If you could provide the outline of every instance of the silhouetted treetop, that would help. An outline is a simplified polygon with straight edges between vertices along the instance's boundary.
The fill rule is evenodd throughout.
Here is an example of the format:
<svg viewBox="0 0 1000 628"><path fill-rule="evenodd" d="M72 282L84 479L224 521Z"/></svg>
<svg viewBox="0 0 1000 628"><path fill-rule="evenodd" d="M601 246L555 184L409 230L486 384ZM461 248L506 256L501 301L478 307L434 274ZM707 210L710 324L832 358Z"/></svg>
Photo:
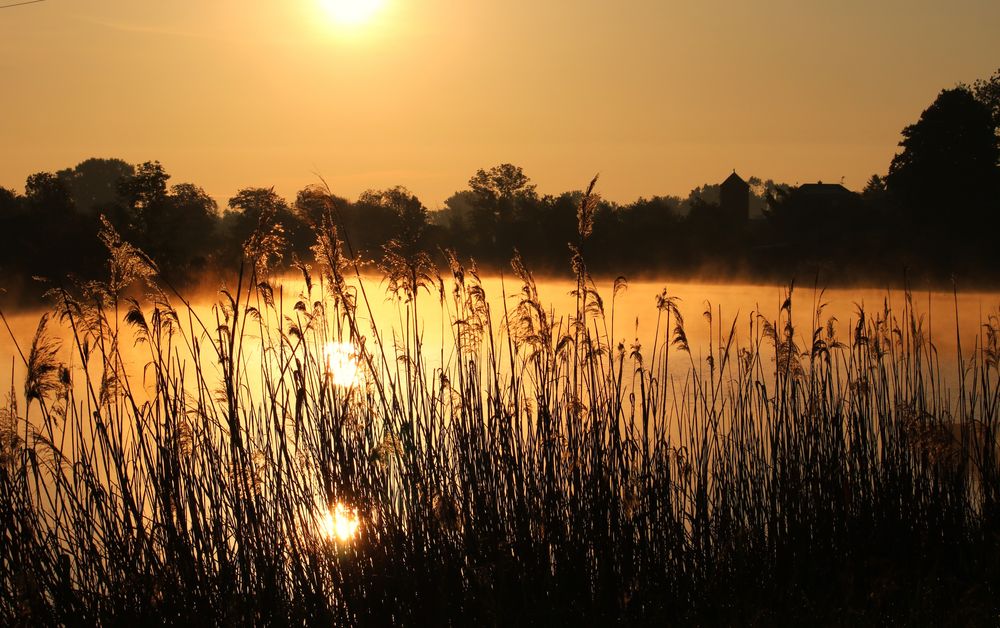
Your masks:
<svg viewBox="0 0 1000 628"><path fill-rule="evenodd" d="M931 106L922 113L919 120L902 131L901 152L892 159L886 182L894 207L896 237L906 242L909 250L919 257L910 262L933 267L949 267L959 272L966 272L978 265L991 266L996 257L992 238L1000 224L1000 173L997 167L1000 151L992 113L968 88L961 87L942 91Z"/></svg>
<svg viewBox="0 0 1000 628"><path fill-rule="evenodd" d="M888 188L910 202L920 205L935 204L939 207L950 200L982 201L983 195L994 190L997 161L1000 155L991 112L965 88L943 90L933 104L921 114L919 121L903 130L902 151L892 159L887 180Z"/></svg>
<svg viewBox="0 0 1000 628"><path fill-rule="evenodd" d="M924 111L918 121L903 130L902 151L893 158L886 181L887 188L904 212L899 214L902 236L910 240L915 250L944 262L946 258L938 258L940 248L968 248L980 245L984 233L994 233L998 225L997 202L1000 191L1000 172L997 168L1000 150L991 112L964 87L942 91L933 104Z"/></svg>
<svg viewBox="0 0 1000 628"><path fill-rule="evenodd" d="M78 164L74 168L57 171L56 176L67 184L77 210L86 213L105 212L119 200L119 192L125 182L135 175L135 168L121 159L90 158Z"/></svg>
<svg viewBox="0 0 1000 628"><path fill-rule="evenodd" d="M31 174L27 179L25 186L26 198L30 206L38 210L54 213L67 213L73 210L73 203L68 185L53 174L46 172Z"/></svg>
<svg viewBox="0 0 1000 628"><path fill-rule="evenodd" d="M720 278L746 275L781 280L830 268L829 277L846 281L895 277L908 267L911 279L944 280L953 275L1000 281L1000 249L993 241L1000 226L1000 70L988 79L942 91L914 123L902 129L900 147L885 176L872 175L859 195L838 184L807 183L794 187L759 177L741 178L725 169L717 179L680 196L656 196L625 203L610 202L593 195L586 211L578 214L584 194L577 190L542 196L522 168L508 162L475 171L466 188L448 197L440 211L430 212L415 194L401 186L365 191L353 202L317 184L303 188L291 205L271 187L248 187L230 197L223 214L206 191L191 183L168 186L170 175L157 160L133 166L119 159L88 159L55 174L40 171L27 178L24 196L0 187L0 273L9 276L88 274L100 272L99 215L105 215L123 237L149 254L172 278L195 278L206 269L234 268L246 260L244 243L261 229L281 236L283 263L311 258L317 230L334 224L345 241L345 251L361 261L404 271L402 284L413 294L416 279L443 248L474 259L485 268L505 268L515 250L538 272L566 272L570 243L579 247L584 233L587 268L597 273L665 272L680 276L710 274ZM732 194L721 193L727 175Z"/></svg>
<svg viewBox="0 0 1000 628"><path fill-rule="evenodd" d="M145 162L136 167L133 176L122 180L119 190L122 197L134 212L140 215L146 210L163 201L167 193L167 182L170 177L158 160L151 162Z"/></svg>
<svg viewBox="0 0 1000 628"><path fill-rule="evenodd" d="M255 232L278 234L287 243L296 243L302 240L301 232L307 228L292 211L287 202L272 188L255 187L242 189L228 201L228 208L222 216L223 228L227 236L225 257L234 265L242 258L244 245ZM289 262L293 253L299 254L303 251L293 250L284 251L280 261Z"/></svg>
<svg viewBox="0 0 1000 628"><path fill-rule="evenodd" d="M310 185L299 191L294 204L294 211L299 220L313 227L321 227L325 219L338 220L338 215L346 210L350 204L346 199L332 194L324 187L319 185Z"/></svg>
<svg viewBox="0 0 1000 628"><path fill-rule="evenodd" d="M420 241L427 225L427 210L421 201L405 187L398 186L383 190L368 190L361 195L358 200L359 205L371 207L377 207L390 211L393 224L393 232L391 237L403 242L415 244Z"/></svg>
<svg viewBox="0 0 1000 628"><path fill-rule="evenodd" d="M15 191L0 186L0 212L7 212L14 211L18 201L18 196Z"/></svg>
<svg viewBox="0 0 1000 628"><path fill-rule="evenodd" d="M469 188L483 201L491 201L523 199L534 198L536 186L532 184L521 168L512 164L504 163L486 170L479 169L469 181Z"/></svg>
<svg viewBox="0 0 1000 628"><path fill-rule="evenodd" d="M996 132L1000 135L1000 68L988 79L980 79L974 82L970 89L976 98L989 109L993 118L993 122Z"/></svg>

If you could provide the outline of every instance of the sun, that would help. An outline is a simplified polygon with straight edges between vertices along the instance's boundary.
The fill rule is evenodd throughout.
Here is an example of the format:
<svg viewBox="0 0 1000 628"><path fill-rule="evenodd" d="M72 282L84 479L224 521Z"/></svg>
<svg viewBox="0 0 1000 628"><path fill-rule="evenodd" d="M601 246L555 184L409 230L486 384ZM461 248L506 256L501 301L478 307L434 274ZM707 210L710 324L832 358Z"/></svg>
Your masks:
<svg viewBox="0 0 1000 628"><path fill-rule="evenodd" d="M333 21L340 25L351 26L359 25L369 21L383 5L383 0L319 0L320 5Z"/></svg>

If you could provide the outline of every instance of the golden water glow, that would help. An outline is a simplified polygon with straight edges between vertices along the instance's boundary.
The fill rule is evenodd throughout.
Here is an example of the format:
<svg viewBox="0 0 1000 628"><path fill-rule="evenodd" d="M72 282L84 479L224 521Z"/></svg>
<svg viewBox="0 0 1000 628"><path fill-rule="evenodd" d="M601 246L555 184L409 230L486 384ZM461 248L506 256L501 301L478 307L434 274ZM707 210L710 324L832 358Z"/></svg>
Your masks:
<svg viewBox="0 0 1000 628"><path fill-rule="evenodd" d="M345 342L328 342L324 348L324 361L325 371L330 377L334 385L342 387L350 387L359 383L360 375L358 365L357 351L351 343Z"/></svg>
<svg viewBox="0 0 1000 628"><path fill-rule="evenodd" d="M334 22L347 26L356 26L368 21L381 9L382 0L319 0L321 6Z"/></svg>
<svg viewBox="0 0 1000 628"><path fill-rule="evenodd" d="M348 507L341 503L337 503L332 510L324 514L319 523L322 536L328 540L343 542L351 541L357 536L360 522L357 510Z"/></svg>

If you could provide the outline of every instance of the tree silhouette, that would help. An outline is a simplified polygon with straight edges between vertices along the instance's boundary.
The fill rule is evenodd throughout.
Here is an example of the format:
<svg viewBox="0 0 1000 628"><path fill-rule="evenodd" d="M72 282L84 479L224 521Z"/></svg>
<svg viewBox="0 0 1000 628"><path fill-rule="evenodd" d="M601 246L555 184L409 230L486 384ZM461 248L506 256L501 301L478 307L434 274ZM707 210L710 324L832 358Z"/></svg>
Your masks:
<svg viewBox="0 0 1000 628"><path fill-rule="evenodd" d="M4 276L9 281L20 271L24 268L24 236L22 232L24 219L22 210L23 199L14 191L0 186L0 275ZM0 286L6 289L10 286Z"/></svg>
<svg viewBox="0 0 1000 628"><path fill-rule="evenodd" d="M993 122L996 133L1000 134L1000 68L988 79L979 79L972 85L971 90L977 100L987 107L990 111L993 118Z"/></svg>
<svg viewBox="0 0 1000 628"><path fill-rule="evenodd" d="M796 188L757 177L749 177L749 214L723 210L719 183L705 183L684 197L660 196L624 204L601 201L591 208L584 251L590 270L608 273L663 272L690 277L694 272L730 278L749 270L759 278L781 280L829 267L832 280L887 280L909 267L911 278L945 279L952 275L996 281L1000 251L992 241L1000 227L1000 69L989 78L941 92L915 123L906 127L886 176L872 175L859 195L837 185L805 184ZM133 166L121 160L93 158L53 174L44 171L27 177L24 196L0 187L0 272L9 277L95 275L102 271L98 215L105 214L126 239L144 249L172 279L195 279L203 270L236 268L243 259L244 243L258 229L281 235L282 263L309 259L316 229L333 222L350 242L350 251L362 261L407 271L401 275L410 293L430 263L430 254L447 247L491 269L506 267L515 249L537 271L567 272L567 243L579 244L577 212L583 193L578 191L542 196L521 168L508 162L476 171L465 188L446 199L443 210L431 213L413 193L401 186L363 192L354 203L314 184L299 191L292 207L271 188L244 188L229 200L224 215L204 190L190 183L168 187L170 176L157 160Z"/></svg>
<svg viewBox="0 0 1000 628"><path fill-rule="evenodd" d="M123 205L116 211L112 211L110 217L125 238L131 241L151 255L156 255L158 246L152 240L159 239L160 235L152 232L151 217L158 211L162 211L167 198L167 182L170 176L158 161L146 162L136 167L134 175L119 182L119 192Z"/></svg>
<svg viewBox="0 0 1000 628"><path fill-rule="evenodd" d="M18 203L18 195L12 190L0 186L0 217L5 216L17 210Z"/></svg>
<svg viewBox="0 0 1000 628"><path fill-rule="evenodd" d="M158 255L168 263L166 270L187 278L197 271L208 267L219 241L218 225L219 217L217 203L201 188L189 182L172 186L161 212L152 219L152 227L163 236L156 239Z"/></svg>
<svg viewBox="0 0 1000 628"><path fill-rule="evenodd" d="M135 176L135 167L119 159L90 158L78 164L74 168L57 171L56 176L67 184L77 211L88 213L107 213L112 206L120 201L119 193L123 183Z"/></svg>
<svg viewBox="0 0 1000 628"><path fill-rule="evenodd" d="M398 186L380 191L368 190L359 197L358 205L370 208L378 208L386 212L386 216L389 220L389 239L396 239L407 244L411 249L419 246L424 234L427 224L427 210L419 199L404 187Z"/></svg>
<svg viewBox="0 0 1000 628"><path fill-rule="evenodd" d="M164 201L167 194L167 181L171 178L159 161L140 163L132 177L122 180L119 191L131 211L134 222L133 226L141 230L145 216L151 209Z"/></svg>
<svg viewBox="0 0 1000 628"><path fill-rule="evenodd" d="M59 280L69 273L85 276L91 275L99 265L98 244L95 238L89 239L80 235L91 233L96 234L96 219L83 216L77 212L67 183L52 173L42 172L28 176L25 185L25 196L21 200L19 209L15 208L6 227L16 236L12 251L15 263L32 275Z"/></svg>
<svg viewBox="0 0 1000 628"><path fill-rule="evenodd" d="M867 181L862 193L867 200L876 200L884 198L887 193L887 185L884 177L874 173Z"/></svg>
<svg viewBox="0 0 1000 628"><path fill-rule="evenodd" d="M231 267L238 266L244 255L243 246L254 232L272 232L280 235L287 243L303 239L302 231L307 227L288 205L286 201L271 188L243 188L228 201L228 208L222 216L222 228L225 238L220 244L220 252L226 264ZM285 250L282 256L281 262L287 263L291 261L291 251Z"/></svg>
<svg viewBox="0 0 1000 628"><path fill-rule="evenodd" d="M1000 190L997 166L1000 150L991 111L967 89L962 87L942 91L932 105L922 113L919 120L903 130L902 151L893 158L886 181L888 189L903 207L902 224L919 255L944 262L951 255L942 251L960 248L968 249L988 245L982 236L998 228L997 201Z"/></svg>
<svg viewBox="0 0 1000 628"><path fill-rule="evenodd" d="M475 229L477 221L475 214L476 210L477 196L475 192L467 189L456 192L444 201L444 208L430 215L431 221L447 230L450 236L451 244L459 253L466 254L470 253L474 248L472 244L479 241Z"/></svg>
<svg viewBox="0 0 1000 628"><path fill-rule="evenodd" d="M473 234L482 250L491 254L493 259L510 257L514 244L512 240L514 220L518 217L523 217L527 210L537 199L535 187L520 167L508 163L504 163L486 170L479 169L469 181L469 186L474 195L472 220Z"/></svg>
<svg viewBox="0 0 1000 628"><path fill-rule="evenodd" d="M293 208L294 213L301 222L312 227L321 227L326 219L337 220L337 214L346 210L350 204L346 199L333 195L324 187L316 185L310 185L298 192Z"/></svg>
<svg viewBox="0 0 1000 628"><path fill-rule="evenodd" d="M205 268L208 261L212 257L217 235L218 209L214 200L200 187L188 183L175 185L168 189L167 183L171 177L159 161L144 162L136 167L132 176L121 178L118 187L123 206L106 208L109 217L127 239L137 245L156 261L163 276L173 280L193 279L195 271ZM112 171L125 169L112 164Z"/></svg>
<svg viewBox="0 0 1000 628"><path fill-rule="evenodd" d="M53 174L46 172L29 175L25 183L26 198L31 209L47 212L55 217L73 212L74 207L68 185Z"/></svg>

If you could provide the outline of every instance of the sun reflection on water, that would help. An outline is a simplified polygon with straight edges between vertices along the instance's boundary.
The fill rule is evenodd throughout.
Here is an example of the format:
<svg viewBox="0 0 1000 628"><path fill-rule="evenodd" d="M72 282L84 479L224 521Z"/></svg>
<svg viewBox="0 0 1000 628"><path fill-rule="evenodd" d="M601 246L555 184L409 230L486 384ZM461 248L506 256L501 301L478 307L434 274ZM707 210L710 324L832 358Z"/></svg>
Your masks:
<svg viewBox="0 0 1000 628"><path fill-rule="evenodd" d="M342 503L338 503L323 515L319 523L321 532L324 538L331 541L348 542L357 537L360 521L357 509L351 508Z"/></svg>
<svg viewBox="0 0 1000 628"><path fill-rule="evenodd" d="M355 347L349 342L327 342L324 348L324 361L325 371L330 377L333 384L342 387L350 387L359 383L360 375L358 364L358 353Z"/></svg>

